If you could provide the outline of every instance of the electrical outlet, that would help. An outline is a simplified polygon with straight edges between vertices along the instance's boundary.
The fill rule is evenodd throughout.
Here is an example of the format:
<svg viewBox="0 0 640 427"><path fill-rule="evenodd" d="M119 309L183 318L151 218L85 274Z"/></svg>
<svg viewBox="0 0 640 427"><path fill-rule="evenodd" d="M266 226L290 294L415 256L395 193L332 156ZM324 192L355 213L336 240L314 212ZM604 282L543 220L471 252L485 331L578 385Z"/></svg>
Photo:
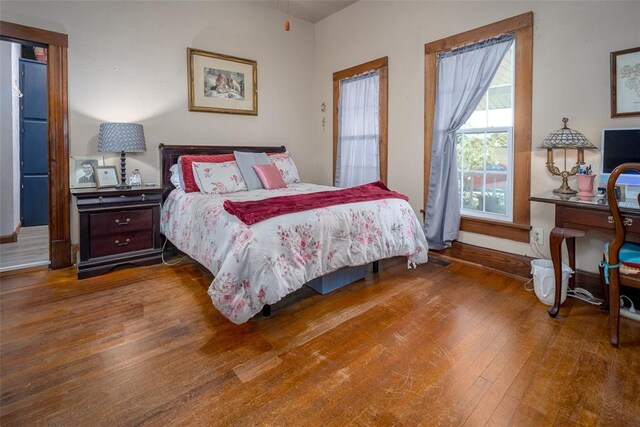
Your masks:
<svg viewBox="0 0 640 427"><path fill-rule="evenodd" d="M537 244L541 246L544 244L544 232L543 228L535 227L533 227L530 232L530 241Z"/></svg>

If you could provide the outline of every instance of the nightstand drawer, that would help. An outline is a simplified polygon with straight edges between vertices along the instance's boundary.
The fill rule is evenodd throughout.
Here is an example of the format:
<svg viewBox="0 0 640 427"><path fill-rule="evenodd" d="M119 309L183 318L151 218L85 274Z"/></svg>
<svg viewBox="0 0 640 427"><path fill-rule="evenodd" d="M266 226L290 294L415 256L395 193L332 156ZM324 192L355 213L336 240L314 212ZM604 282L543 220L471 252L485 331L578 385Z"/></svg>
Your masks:
<svg viewBox="0 0 640 427"><path fill-rule="evenodd" d="M124 233L116 233L109 235L93 237L90 243L90 248L91 258L106 256L153 248L153 234L152 230L137 231Z"/></svg>
<svg viewBox="0 0 640 427"><path fill-rule="evenodd" d="M143 209L97 213L90 214L90 234L92 237L97 236L108 235L141 230L150 230L153 224L152 218L153 214L152 208Z"/></svg>
<svg viewBox="0 0 640 427"><path fill-rule="evenodd" d="M161 194L157 194L148 192L139 194L122 194L118 195L104 194L97 195L92 193L83 195L77 195L77 204L79 208L91 206L96 207L121 204L150 203L156 202L161 203Z"/></svg>

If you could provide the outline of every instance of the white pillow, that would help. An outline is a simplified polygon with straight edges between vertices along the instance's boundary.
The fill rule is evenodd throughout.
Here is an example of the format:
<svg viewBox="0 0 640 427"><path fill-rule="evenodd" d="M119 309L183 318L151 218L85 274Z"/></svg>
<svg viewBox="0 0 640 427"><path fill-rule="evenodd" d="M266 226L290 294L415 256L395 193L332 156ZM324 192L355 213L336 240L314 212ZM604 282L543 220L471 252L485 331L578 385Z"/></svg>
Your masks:
<svg viewBox="0 0 640 427"><path fill-rule="evenodd" d="M299 183L300 180L297 168L293 160L290 156L288 152L282 153L270 154L269 157L271 161L277 168L282 176L283 179L286 184Z"/></svg>
<svg viewBox="0 0 640 427"><path fill-rule="evenodd" d="M228 161L230 162L218 163L192 162L192 166L196 183L201 192L208 194L221 194L242 191L247 191L247 187L236 161Z"/></svg>
<svg viewBox="0 0 640 427"><path fill-rule="evenodd" d="M180 187L180 188L185 189L183 174L182 164L181 155L178 159L177 164L177 174L179 179Z"/></svg>
<svg viewBox="0 0 640 427"><path fill-rule="evenodd" d="M179 171L181 170L178 164L174 164L170 169L171 174L170 179L170 181L176 189L182 189L182 186L180 180Z"/></svg>

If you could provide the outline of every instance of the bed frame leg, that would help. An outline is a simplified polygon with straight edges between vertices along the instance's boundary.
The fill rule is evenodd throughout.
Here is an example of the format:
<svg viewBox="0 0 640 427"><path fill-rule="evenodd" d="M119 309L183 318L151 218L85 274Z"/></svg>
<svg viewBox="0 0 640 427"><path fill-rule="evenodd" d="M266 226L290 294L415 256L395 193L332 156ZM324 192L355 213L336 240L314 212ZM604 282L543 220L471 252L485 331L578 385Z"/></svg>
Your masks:
<svg viewBox="0 0 640 427"><path fill-rule="evenodd" d="M379 261L374 261L373 264L373 273L378 273L379 271Z"/></svg>
<svg viewBox="0 0 640 427"><path fill-rule="evenodd" d="M263 317L270 317L271 315L271 305L267 304L265 305L264 305L262 309L262 313Z"/></svg>

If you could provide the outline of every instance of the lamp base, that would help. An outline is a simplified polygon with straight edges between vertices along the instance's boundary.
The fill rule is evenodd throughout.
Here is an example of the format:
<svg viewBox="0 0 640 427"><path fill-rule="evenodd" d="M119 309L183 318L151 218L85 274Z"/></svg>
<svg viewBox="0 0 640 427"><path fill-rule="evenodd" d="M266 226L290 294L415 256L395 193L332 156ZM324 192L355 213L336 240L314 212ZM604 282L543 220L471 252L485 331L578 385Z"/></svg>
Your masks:
<svg viewBox="0 0 640 427"><path fill-rule="evenodd" d="M126 184L126 155L125 151L121 151L121 182L118 186L114 187L119 190L127 189L131 189L131 185Z"/></svg>
<svg viewBox="0 0 640 427"><path fill-rule="evenodd" d="M577 194L577 191L572 189L571 188L567 186L566 188L562 187L560 187L558 188L553 190L553 193L560 194L568 195L572 195Z"/></svg>

